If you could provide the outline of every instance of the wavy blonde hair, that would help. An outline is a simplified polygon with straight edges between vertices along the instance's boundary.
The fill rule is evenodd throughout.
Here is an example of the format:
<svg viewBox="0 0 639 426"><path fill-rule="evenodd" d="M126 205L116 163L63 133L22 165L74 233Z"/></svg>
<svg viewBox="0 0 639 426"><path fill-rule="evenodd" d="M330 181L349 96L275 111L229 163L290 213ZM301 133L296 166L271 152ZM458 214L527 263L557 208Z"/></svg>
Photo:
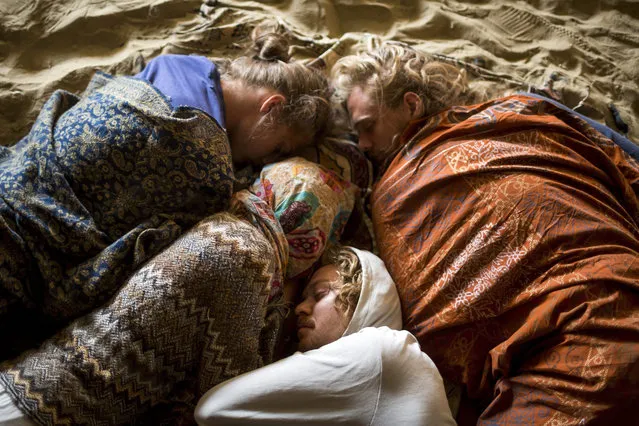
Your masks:
<svg viewBox="0 0 639 426"><path fill-rule="evenodd" d="M335 301L336 308L350 321L358 303L362 287L362 268L358 257L353 250L347 247L335 246L328 250L327 254L324 258L324 265L335 265L341 281L331 284L337 293Z"/></svg>
<svg viewBox="0 0 639 426"><path fill-rule="evenodd" d="M327 78L318 70L291 60L289 53L289 42L281 26L268 23L256 27L251 34L252 41L247 54L232 60L223 60L219 62L222 79L239 80L252 87L266 87L276 90L287 99L277 113L277 122L291 127L301 134L317 140L325 133L331 119L330 91Z"/></svg>
<svg viewBox="0 0 639 426"><path fill-rule="evenodd" d="M465 70L436 60L424 53L398 42L381 42L379 38L372 37L369 41L367 50L355 55L343 57L334 66L331 73L338 100L345 102L355 86L361 86L375 99L377 105L384 105L389 108L396 108L402 103L404 94L410 91L416 93L422 100L424 107L424 117L456 105L463 105L477 102L482 97L469 88Z"/></svg>

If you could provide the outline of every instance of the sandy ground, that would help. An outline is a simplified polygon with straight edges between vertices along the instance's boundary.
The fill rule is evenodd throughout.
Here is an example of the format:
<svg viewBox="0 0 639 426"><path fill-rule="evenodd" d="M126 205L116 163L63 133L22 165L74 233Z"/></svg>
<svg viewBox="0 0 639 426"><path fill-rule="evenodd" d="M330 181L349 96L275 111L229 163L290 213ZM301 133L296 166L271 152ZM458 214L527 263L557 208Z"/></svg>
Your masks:
<svg viewBox="0 0 639 426"><path fill-rule="evenodd" d="M613 102L630 129L629 136L634 142L639 142L639 0L551 0L509 1L505 0L441 1L397 0L386 1L324 0L215 1L187 0L0 0L0 144L11 146L27 133L43 103L54 90L63 89L80 94L96 69L118 74L136 73L146 60L161 53L196 53L214 57L237 55L252 26L266 19L280 19L294 34L300 47L294 48L294 56L303 59L317 56L341 40L339 53L351 53L368 32L412 44L430 53L443 55L482 67L491 73L478 78L476 84L492 87L499 91L525 90L530 86L542 86L552 74L565 103L572 107L583 101L578 111L616 128L608 107Z"/></svg>

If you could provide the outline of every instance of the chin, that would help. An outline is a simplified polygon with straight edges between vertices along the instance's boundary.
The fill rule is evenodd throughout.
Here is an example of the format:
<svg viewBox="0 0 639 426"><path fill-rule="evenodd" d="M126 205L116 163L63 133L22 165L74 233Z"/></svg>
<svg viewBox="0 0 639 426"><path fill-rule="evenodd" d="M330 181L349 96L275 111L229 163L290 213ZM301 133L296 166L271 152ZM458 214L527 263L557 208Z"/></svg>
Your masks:
<svg viewBox="0 0 639 426"><path fill-rule="evenodd" d="M297 350L301 352L305 352L314 349L316 349L316 346L309 342L300 341L298 344Z"/></svg>

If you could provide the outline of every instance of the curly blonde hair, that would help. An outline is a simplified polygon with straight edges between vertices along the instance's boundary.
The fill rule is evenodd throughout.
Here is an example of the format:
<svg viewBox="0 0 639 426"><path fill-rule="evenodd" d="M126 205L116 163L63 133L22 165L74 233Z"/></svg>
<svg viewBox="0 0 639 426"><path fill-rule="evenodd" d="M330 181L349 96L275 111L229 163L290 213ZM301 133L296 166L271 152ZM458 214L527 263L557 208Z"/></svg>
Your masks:
<svg viewBox="0 0 639 426"><path fill-rule="evenodd" d="M369 41L367 50L355 55L347 56L337 61L331 73L339 101L346 101L354 87L359 86L366 89L379 106L384 105L389 108L396 108L402 103L404 94L410 91L416 93L422 100L424 107L424 117L456 105L463 105L477 102L481 96L469 88L465 71L452 65L437 61L428 55L402 43L394 42L381 42L379 38L372 37Z"/></svg>
<svg viewBox="0 0 639 426"><path fill-rule="evenodd" d="M331 264L336 266L340 279L338 283L332 283L337 292L335 303L336 308L343 313L346 318L350 320L358 303L362 287L362 268L358 257L354 251L347 247L333 246L328 252L324 259L324 264L327 265Z"/></svg>
<svg viewBox="0 0 639 426"><path fill-rule="evenodd" d="M255 28L252 33L252 43L249 47L248 53L233 60L220 60L219 65L222 79L239 80L252 87L265 87L277 90L286 98L286 102L280 108L277 121L291 127L301 134L316 140L323 136L331 120L330 90L327 78L322 73L299 62L291 61L288 51L289 43L281 27L265 23Z"/></svg>

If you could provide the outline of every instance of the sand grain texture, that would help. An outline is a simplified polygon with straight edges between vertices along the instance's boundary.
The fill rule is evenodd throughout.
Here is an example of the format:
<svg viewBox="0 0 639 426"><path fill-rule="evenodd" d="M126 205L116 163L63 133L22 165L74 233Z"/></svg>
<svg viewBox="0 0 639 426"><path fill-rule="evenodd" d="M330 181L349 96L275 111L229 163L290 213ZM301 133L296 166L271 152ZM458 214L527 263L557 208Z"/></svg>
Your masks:
<svg viewBox="0 0 639 426"><path fill-rule="evenodd" d="M409 43L430 53L444 55L484 67L496 76L506 77L512 82L506 83L497 78L477 80L476 86L491 87L498 93L543 86L552 73L560 79L554 84L568 105L573 107L586 98L579 111L615 128L607 104L614 103L630 129L629 137L637 143L639 138L639 0L603 0L459 1L449 0L433 1L399 0L382 1L328 0L211 1L189 0L33 0L0 0L0 144L12 145L27 133L42 105L54 90L63 89L80 94L97 69L117 74L136 73L146 60L161 53L195 53L214 57L233 56L241 53L240 44L245 41L251 26L266 19L280 19L296 38L299 46L292 50L295 57L308 58L318 55L341 40L338 53L351 54L368 32Z"/></svg>

